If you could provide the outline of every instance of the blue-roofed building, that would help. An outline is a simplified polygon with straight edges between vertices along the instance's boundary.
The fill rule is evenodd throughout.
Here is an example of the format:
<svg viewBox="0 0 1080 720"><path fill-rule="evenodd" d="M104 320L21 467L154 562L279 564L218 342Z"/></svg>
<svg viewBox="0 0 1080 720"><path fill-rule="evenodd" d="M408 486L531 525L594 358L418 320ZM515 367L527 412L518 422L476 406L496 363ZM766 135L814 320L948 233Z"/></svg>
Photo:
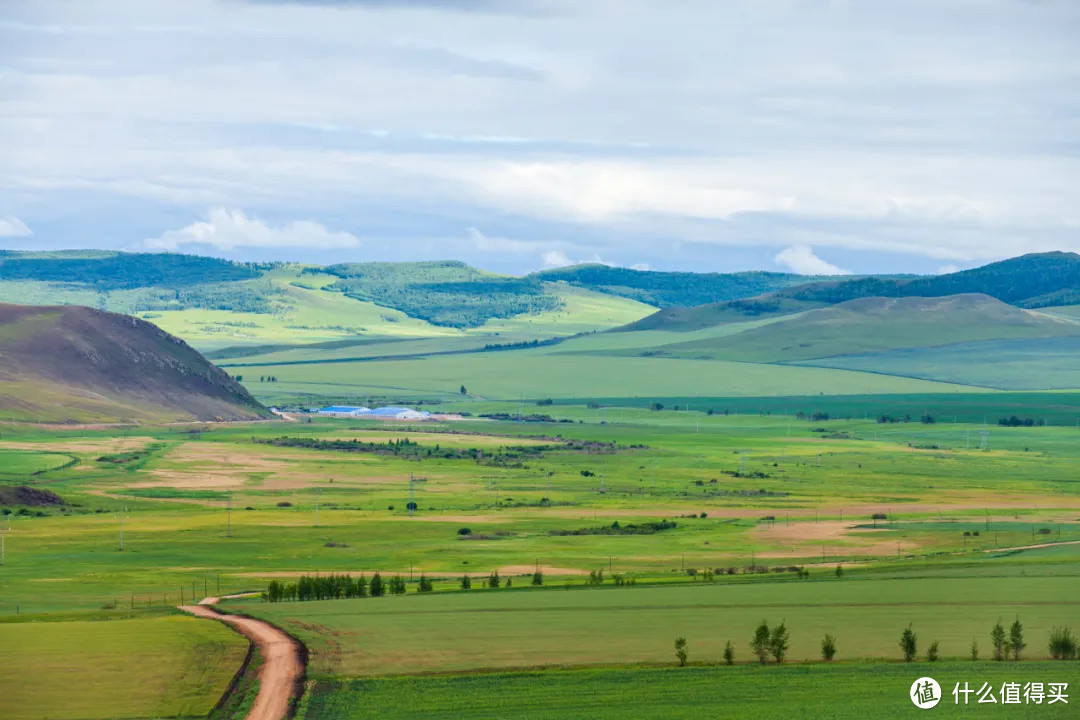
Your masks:
<svg viewBox="0 0 1080 720"><path fill-rule="evenodd" d="M318 414L332 416L348 416L352 417L365 415L371 412L370 408L359 406L329 406L318 411Z"/></svg>

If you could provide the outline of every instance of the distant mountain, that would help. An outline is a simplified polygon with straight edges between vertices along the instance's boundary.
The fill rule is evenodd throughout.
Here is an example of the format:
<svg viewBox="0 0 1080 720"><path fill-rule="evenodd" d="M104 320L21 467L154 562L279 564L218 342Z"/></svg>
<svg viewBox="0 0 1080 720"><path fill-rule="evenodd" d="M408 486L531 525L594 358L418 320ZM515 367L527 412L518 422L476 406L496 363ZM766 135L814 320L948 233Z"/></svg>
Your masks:
<svg viewBox="0 0 1080 720"><path fill-rule="evenodd" d="M360 336L445 335L454 330L476 330L494 335L506 330L536 338L606 329L647 315L654 308L625 298L529 277L521 278L485 272L456 261L351 263L321 266L286 263L239 263L215 258L165 253L123 253L100 251L19 252L5 251L0 252L0 302L77 305L143 316L205 346L293 341L323 342Z"/></svg>
<svg viewBox="0 0 1080 720"><path fill-rule="evenodd" d="M687 307L755 296L815 281L812 277L786 273L752 271L732 273L705 273L650 271L607 266L599 264L586 264L536 272L526 277L550 281L560 281L599 292L625 297L662 308Z"/></svg>
<svg viewBox="0 0 1080 720"><path fill-rule="evenodd" d="M1010 304L1032 308L1064 304L1080 296L1080 254L1062 252L1026 255L955 273L909 279L863 278L833 283L817 283L783 292L789 297L799 300L832 304L862 297L937 297L969 293L985 294Z"/></svg>
<svg viewBox="0 0 1080 720"><path fill-rule="evenodd" d="M78 422L257 419L270 415L240 384L179 339L140 319L81 307L0 305L0 419L39 422Z"/></svg>
<svg viewBox="0 0 1080 720"><path fill-rule="evenodd" d="M622 328L630 330L657 329L688 331L725 323L750 319L774 317L863 298L878 297L942 297L961 294L982 294L1019 307L1034 308L1080 303L1080 254L1061 252L1026 255L959 272L935 276L908 278L874 276L814 282L779 290L748 299L709 304L683 310L663 310Z"/></svg>
<svg viewBox="0 0 1080 720"><path fill-rule="evenodd" d="M939 346L980 340L1080 336L1080 322L1017 308L983 294L964 294L944 297L862 298L804 312L782 320L727 336L663 345L652 350L653 355L675 357L762 362L786 362L912 347Z"/></svg>

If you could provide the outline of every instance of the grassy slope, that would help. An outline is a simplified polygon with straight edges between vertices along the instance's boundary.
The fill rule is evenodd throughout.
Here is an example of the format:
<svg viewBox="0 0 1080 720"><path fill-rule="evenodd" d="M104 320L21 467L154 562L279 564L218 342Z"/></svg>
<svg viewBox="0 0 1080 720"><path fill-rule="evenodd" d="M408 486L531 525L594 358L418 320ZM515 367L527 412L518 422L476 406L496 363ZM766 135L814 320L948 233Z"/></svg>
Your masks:
<svg viewBox="0 0 1080 720"><path fill-rule="evenodd" d="M141 421L208 419L256 419L269 414L240 385L200 356L195 350L150 324L125 316L79 307L37 307L0 304L0 420L49 422L134 420Z"/></svg>
<svg viewBox="0 0 1080 720"><path fill-rule="evenodd" d="M275 284L283 291L281 312L271 315L209 310L187 310L150 313L156 324L204 349L273 343L303 344L355 338L359 336L413 338L456 338L476 336L488 338L484 342L503 342L566 335L620 326L651 313L655 308L627 299L608 296L559 283L546 284L546 292L557 296L564 307L558 310L489 321L482 326L465 331L433 325L411 317L400 311L348 297L344 294L320 289L335 277L319 275L299 275L295 269L281 268L269 274ZM312 289L295 286L293 282L311 285Z"/></svg>
<svg viewBox="0 0 1080 720"><path fill-rule="evenodd" d="M650 357L612 357L565 354L548 354L535 350L520 350L504 352L442 356L412 360L300 365L268 365L260 369L244 368L244 376L263 371L280 379L266 391L280 395L347 396L454 397L462 384L472 395L494 399L657 396L740 396L824 394L956 392L977 390L971 387L866 373L817 368Z"/></svg>
<svg viewBox="0 0 1080 720"><path fill-rule="evenodd" d="M3 717L9 720L89 720L99 718L204 717L217 702L244 658L248 642L218 623L178 616L166 616L107 621L97 620L62 622L0 622L0 696L3 700Z"/></svg>
<svg viewBox="0 0 1080 720"><path fill-rule="evenodd" d="M708 340L691 340L658 348L664 354L680 357L696 357L763 362L779 362L914 347L936 346L967 341L1008 338L1080 336L1080 324L1018 309L986 296L967 295L942 298L867 298L807 312L796 317L740 333L719 343Z"/></svg>
<svg viewBox="0 0 1080 720"><path fill-rule="evenodd" d="M987 340L924 348L903 348L885 352L844 355L803 361L799 364L863 371L949 382L967 383L1006 390L1071 389L1080 386L1080 338L1075 337L1040 339Z"/></svg>

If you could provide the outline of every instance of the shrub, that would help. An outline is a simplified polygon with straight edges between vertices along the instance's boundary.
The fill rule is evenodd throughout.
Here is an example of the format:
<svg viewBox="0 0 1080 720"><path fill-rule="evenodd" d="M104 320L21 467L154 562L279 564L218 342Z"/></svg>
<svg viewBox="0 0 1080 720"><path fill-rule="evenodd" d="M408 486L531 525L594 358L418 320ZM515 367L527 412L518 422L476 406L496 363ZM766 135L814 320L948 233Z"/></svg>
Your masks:
<svg viewBox="0 0 1080 720"><path fill-rule="evenodd" d="M976 640L973 639L970 649L969 656L972 661L977 661L979 656L978 646Z"/></svg>
<svg viewBox="0 0 1080 720"><path fill-rule="evenodd" d="M462 527L457 530L457 534L461 536L466 536L472 534L471 528L466 527Z"/></svg>
<svg viewBox="0 0 1080 720"><path fill-rule="evenodd" d="M766 621L764 620L756 629L752 640L750 644L752 651L758 658L760 663L764 664L769 653L770 631Z"/></svg>
<svg viewBox="0 0 1080 720"><path fill-rule="evenodd" d="M769 651L773 656L777 663L782 663L789 645L789 633L784 622L781 622L781 624L773 628L769 640Z"/></svg>
<svg viewBox="0 0 1080 720"><path fill-rule="evenodd" d="M1023 627L1017 616L1010 628L1009 637L1008 649L1011 653L1014 661L1020 661L1022 652L1026 646L1023 636Z"/></svg>
<svg viewBox="0 0 1080 720"><path fill-rule="evenodd" d="M734 662L734 650L730 640L726 642L723 656L726 665L732 665Z"/></svg>
<svg viewBox="0 0 1080 720"><path fill-rule="evenodd" d="M927 660L930 662L934 662L938 661L939 657L939 643L936 639L928 648L927 653Z"/></svg>
<svg viewBox="0 0 1080 720"><path fill-rule="evenodd" d="M532 581L531 582L533 586L543 586L543 573L540 569L536 569L532 577Z"/></svg>
<svg viewBox="0 0 1080 720"><path fill-rule="evenodd" d="M463 574L460 579L460 586L462 590L469 590L471 587L471 578L467 574Z"/></svg>
<svg viewBox="0 0 1080 720"><path fill-rule="evenodd" d="M1075 658L1078 653L1078 642L1076 638L1072 636L1070 628L1066 627L1058 628L1056 627L1052 629L1049 638L1049 650L1051 658L1058 660L1066 660Z"/></svg>
<svg viewBox="0 0 1080 720"><path fill-rule="evenodd" d="M993 650L993 657L995 661L1001 661L1005 659L1008 651L1008 645L1004 628L999 620L992 629L991 635Z"/></svg>
<svg viewBox="0 0 1080 720"><path fill-rule="evenodd" d="M680 636L676 638L674 645L676 656L680 667L685 666L688 658L687 644L686 637Z"/></svg>
<svg viewBox="0 0 1080 720"><path fill-rule="evenodd" d="M905 662L911 662L915 660L917 649L917 636L912 630L910 624L903 632L901 636L900 643Z"/></svg>
<svg viewBox="0 0 1080 720"><path fill-rule="evenodd" d="M823 660L827 661L832 661L836 653L835 639L830 634L826 634L823 639L821 645L821 652Z"/></svg>

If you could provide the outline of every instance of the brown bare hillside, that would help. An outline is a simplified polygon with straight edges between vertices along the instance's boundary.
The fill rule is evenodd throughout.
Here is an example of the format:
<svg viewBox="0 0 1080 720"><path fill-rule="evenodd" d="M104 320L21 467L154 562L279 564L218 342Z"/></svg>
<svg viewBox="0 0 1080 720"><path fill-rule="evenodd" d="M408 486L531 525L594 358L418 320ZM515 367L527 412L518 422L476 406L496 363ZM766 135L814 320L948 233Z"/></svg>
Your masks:
<svg viewBox="0 0 1080 720"><path fill-rule="evenodd" d="M37 422L71 422L258 419L269 413L239 384L181 340L140 319L76 306L40 307L0 304L0 419Z"/></svg>

